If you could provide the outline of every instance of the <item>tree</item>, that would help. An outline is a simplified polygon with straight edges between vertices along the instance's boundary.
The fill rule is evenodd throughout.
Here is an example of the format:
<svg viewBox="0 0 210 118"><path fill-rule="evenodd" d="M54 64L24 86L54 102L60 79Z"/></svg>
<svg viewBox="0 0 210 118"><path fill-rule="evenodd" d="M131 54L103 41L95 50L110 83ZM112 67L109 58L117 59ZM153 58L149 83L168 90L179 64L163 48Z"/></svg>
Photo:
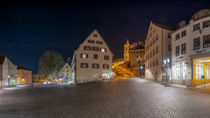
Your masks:
<svg viewBox="0 0 210 118"><path fill-rule="evenodd" d="M68 57L67 60L67 64L68 62L71 66L71 57Z"/></svg>
<svg viewBox="0 0 210 118"><path fill-rule="evenodd" d="M52 51L47 51L40 57L39 64L39 68L38 73L39 71L40 76L48 77L50 75L53 77L58 77L59 72L63 66L64 65L64 61L62 55L57 53L58 52Z"/></svg>
<svg viewBox="0 0 210 118"><path fill-rule="evenodd" d="M32 82L34 83L39 81L39 74L37 74L33 73L32 76Z"/></svg>

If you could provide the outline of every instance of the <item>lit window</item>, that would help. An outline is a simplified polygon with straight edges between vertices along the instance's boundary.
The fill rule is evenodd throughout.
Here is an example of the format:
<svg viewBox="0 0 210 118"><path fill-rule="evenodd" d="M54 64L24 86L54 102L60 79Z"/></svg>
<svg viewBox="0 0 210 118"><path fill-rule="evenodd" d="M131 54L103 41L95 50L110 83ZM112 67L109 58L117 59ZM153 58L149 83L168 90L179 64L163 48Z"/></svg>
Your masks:
<svg viewBox="0 0 210 118"><path fill-rule="evenodd" d="M105 48L101 48L101 52L106 52L106 49Z"/></svg>
<svg viewBox="0 0 210 118"><path fill-rule="evenodd" d="M177 63L176 66L176 79L178 79L179 81L180 77L180 63Z"/></svg>
<svg viewBox="0 0 210 118"><path fill-rule="evenodd" d="M81 58L86 59L84 58L88 58L88 54L83 53L79 56L81 56Z"/></svg>

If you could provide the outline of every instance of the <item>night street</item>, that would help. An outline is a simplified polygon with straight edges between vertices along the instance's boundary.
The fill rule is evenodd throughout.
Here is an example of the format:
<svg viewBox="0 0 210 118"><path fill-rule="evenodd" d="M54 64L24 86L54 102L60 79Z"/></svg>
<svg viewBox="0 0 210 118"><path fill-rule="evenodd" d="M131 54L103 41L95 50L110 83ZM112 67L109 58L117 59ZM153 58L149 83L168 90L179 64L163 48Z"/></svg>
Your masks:
<svg viewBox="0 0 210 118"><path fill-rule="evenodd" d="M110 81L104 81L88 83L78 85L74 86L58 87L51 87L16 89L12 88L0 90L0 118L141 118L201 118L209 118L210 114L209 110L210 106L210 95L205 93L200 93L187 88L169 87L165 87L157 83L151 81L134 78L127 79L123 79Z"/></svg>

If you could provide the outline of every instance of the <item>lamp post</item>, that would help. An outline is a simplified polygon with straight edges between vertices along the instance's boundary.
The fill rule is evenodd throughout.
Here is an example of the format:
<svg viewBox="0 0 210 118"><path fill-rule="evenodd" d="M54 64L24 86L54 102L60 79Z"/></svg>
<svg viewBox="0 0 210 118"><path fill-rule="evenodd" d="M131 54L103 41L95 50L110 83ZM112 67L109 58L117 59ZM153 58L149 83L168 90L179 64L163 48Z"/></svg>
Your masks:
<svg viewBox="0 0 210 118"><path fill-rule="evenodd" d="M163 62L166 69L165 68L166 74L166 78L165 85L166 87L169 86L169 82L168 84L169 78L169 72L168 72L171 66L170 67L171 63L170 58L164 59L164 62Z"/></svg>
<svg viewBox="0 0 210 118"><path fill-rule="evenodd" d="M8 76L8 87L10 84L9 85L10 80L10 76Z"/></svg>

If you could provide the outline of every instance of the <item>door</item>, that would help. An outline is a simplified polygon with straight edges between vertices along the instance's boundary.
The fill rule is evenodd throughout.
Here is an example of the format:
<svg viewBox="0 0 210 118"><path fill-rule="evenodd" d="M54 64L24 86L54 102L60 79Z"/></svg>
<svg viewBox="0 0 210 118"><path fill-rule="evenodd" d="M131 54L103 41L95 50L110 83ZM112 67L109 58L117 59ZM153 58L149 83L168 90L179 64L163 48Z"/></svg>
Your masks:
<svg viewBox="0 0 210 118"><path fill-rule="evenodd" d="M155 72L154 76L154 80L157 81L158 81L158 72Z"/></svg>

